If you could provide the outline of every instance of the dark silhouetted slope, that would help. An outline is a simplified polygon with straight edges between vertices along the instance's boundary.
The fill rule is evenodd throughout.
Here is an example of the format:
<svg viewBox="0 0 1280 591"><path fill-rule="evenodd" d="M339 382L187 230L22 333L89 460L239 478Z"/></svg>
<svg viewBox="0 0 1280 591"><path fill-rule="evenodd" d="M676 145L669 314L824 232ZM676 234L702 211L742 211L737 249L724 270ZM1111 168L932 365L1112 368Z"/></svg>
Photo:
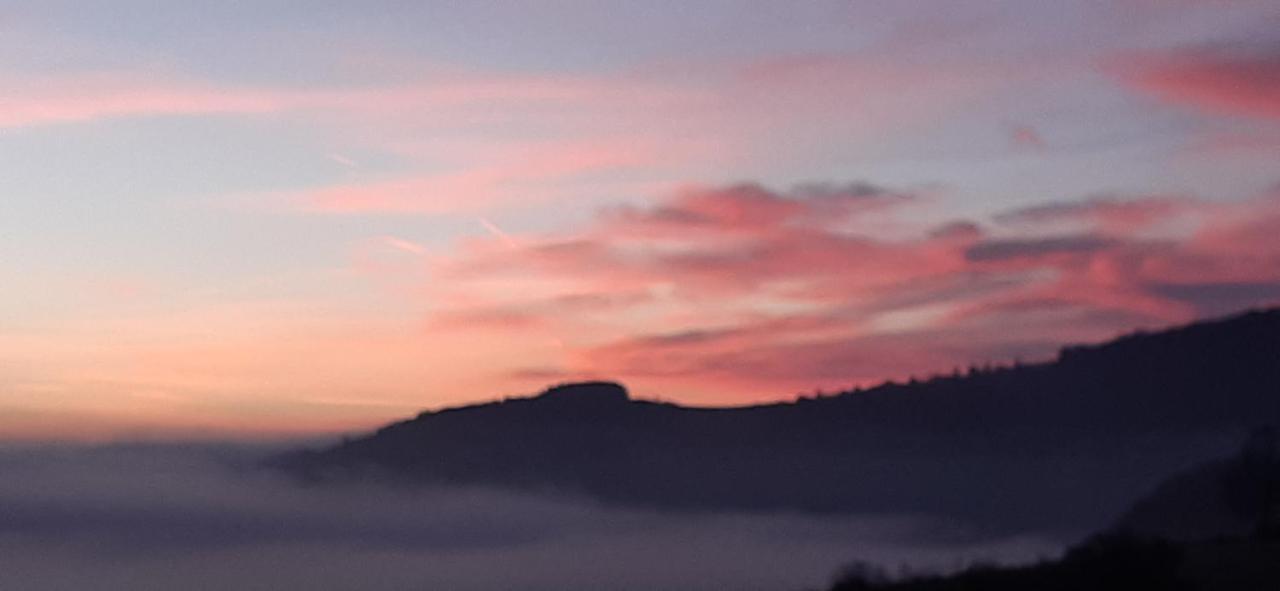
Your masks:
<svg viewBox="0 0 1280 591"><path fill-rule="evenodd" d="M1164 482L1153 492L1140 500L1117 523L1115 530L1129 535L1185 542L1201 541L1222 538L1236 538L1254 535L1274 536L1280 533L1280 461L1275 430L1268 427L1256 432L1242 451L1234 457L1205 463L1175 476Z"/></svg>
<svg viewBox="0 0 1280 591"><path fill-rule="evenodd" d="M707 409L628 399L620 386L598 383L554 388L540 396L430 412L333 447L290 455L279 462L293 472L316 482L375 477L410 483L486 485L581 494L612 502L672 508L721 510L902 511L950 515L1003 527L1057 527L1094 531L1166 475L1229 452L1244 435L1260 424L1280 423L1280 311L1270 310L1155 333L1127 336L1105 344L1066 348L1054 362L946 376L911 384L888 383L868 390L794 402L732 409Z"/></svg>
<svg viewBox="0 0 1280 591"><path fill-rule="evenodd" d="M1060 591L1155 590L1216 591L1280 589L1280 531L1275 528L1279 501L1274 495L1280 473L1280 458L1274 429L1264 428L1253 434L1242 452L1232 457L1206 463L1168 479L1140 501L1109 530L1074 547L1060 559L1015 567L974 566L953 574L893 577L877 566L857 561L846 569L831 591L990 591L1017 590Z"/></svg>
<svg viewBox="0 0 1280 591"><path fill-rule="evenodd" d="M1280 588L1280 541L1246 538L1190 543L1182 543L1116 536L1105 536L1093 539L1071 550L1062 559L1017 567L973 567L952 575L911 577L901 580L892 580L865 571L845 576L830 591L1258 591Z"/></svg>

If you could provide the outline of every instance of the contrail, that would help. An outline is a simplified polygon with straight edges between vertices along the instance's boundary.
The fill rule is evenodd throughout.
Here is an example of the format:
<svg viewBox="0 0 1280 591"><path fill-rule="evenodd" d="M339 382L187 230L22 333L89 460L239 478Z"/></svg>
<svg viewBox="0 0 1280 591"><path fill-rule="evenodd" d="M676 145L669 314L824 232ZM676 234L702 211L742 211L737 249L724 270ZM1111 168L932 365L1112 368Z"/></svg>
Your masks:
<svg viewBox="0 0 1280 591"><path fill-rule="evenodd" d="M380 237L383 243L398 250L417 255L423 255L427 254L427 249L421 245L411 241L393 236L387 235Z"/></svg>
<svg viewBox="0 0 1280 591"><path fill-rule="evenodd" d="M359 166L357 162L339 153L331 153L327 155L330 160L351 168L358 168Z"/></svg>
<svg viewBox="0 0 1280 591"><path fill-rule="evenodd" d="M477 217L479 223L490 233L499 239L510 248L514 249L518 247L516 240L509 234L485 217Z"/></svg>

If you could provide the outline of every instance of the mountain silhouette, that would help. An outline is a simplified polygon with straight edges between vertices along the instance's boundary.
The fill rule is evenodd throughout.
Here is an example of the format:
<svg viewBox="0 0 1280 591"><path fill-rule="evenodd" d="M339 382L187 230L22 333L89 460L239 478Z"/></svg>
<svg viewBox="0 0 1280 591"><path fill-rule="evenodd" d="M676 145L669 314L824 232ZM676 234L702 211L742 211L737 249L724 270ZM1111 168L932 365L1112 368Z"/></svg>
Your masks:
<svg viewBox="0 0 1280 591"><path fill-rule="evenodd" d="M276 458L275 465L316 484L371 479L418 485L464 484L574 494L614 503L669 509L726 511L891 512L944 515L998 530L1044 528L1081 533L1094 532L1167 475L1230 452L1243 437L1261 424L1280 424L1280 309L1269 309L1157 332L1132 334L1103 344L1067 347L1051 362L983 369L790 402L735 408L696 408L629 398L621 385L603 382L557 386L540 395L428 412L326 448L299 451Z"/></svg>

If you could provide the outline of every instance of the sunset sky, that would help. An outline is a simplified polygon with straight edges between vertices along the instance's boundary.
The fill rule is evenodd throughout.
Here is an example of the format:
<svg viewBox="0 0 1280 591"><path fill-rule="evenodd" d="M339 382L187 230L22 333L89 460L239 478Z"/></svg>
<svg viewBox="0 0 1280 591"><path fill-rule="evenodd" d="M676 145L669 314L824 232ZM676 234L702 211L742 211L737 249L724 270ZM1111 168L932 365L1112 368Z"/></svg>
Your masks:
<svg viewBox="0 0 1280 591"><path fill-rule="evenodd" d="M585 377L624 380L636 395L702 405L743 404L947 371L966 364L1046 358L1059 346L1280 302L1280 9L1273 0L957 1L317 2L53 2L0 3L0 439L290 435L363 428L429 408L537 391L548 384Z"/></svg>

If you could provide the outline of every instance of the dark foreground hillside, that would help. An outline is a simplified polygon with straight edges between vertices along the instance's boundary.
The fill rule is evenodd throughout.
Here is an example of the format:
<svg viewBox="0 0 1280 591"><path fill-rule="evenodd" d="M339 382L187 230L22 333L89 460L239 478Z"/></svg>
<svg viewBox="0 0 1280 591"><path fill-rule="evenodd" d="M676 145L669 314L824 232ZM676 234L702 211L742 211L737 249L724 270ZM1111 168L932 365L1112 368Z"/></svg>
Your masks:
<svg viewBox="0 0 1280 591"><path fill-rule="evenodd" d="M1050 591L1254 591L1280 589L1280 458L1275 429L1265 428L1252 435L1242 452L1232 457L1209 462L1168 479L1138 503L1105 533L1080 544L1058 560L1020 567L975 567L947 576L888 577L877 567L858 564L850 568L831 591L1000 591L1027 590Z"/></svg>
<svg viewBox="0 0 1280 591"><path fill-rule="evenodd" d="M693 510L794 510L814 512L905 512L953 516L995 530L1053 528L1082 534L1100 527L1166 475L1228 452L1257 425L1280 422L1280 311L1268 310L1154 333L1132 335L1099 345L1066 348L1053 362L981 371L972 370L907 384L889 383L868 390L788 403L729 409L694 408L629 399L621 385L599 383L562 386L538 396L430 412L332 447L286 455L275 463L314 484L373 477L411 484L472 484L583 495L614 503Z"/></svg>
<svg viewBox="0 0 1280 591"><path fill-rule="evenodd" d="M1157 540L1112 536L1094 539L1074 549L1060 560L1022 567L975 567L950 576L930 576L891 581L864 572L849 577L833 586L830 591L1204 591L1257 591L1280 588L1280 540L1241 539L1177 543Z"/></svg>

